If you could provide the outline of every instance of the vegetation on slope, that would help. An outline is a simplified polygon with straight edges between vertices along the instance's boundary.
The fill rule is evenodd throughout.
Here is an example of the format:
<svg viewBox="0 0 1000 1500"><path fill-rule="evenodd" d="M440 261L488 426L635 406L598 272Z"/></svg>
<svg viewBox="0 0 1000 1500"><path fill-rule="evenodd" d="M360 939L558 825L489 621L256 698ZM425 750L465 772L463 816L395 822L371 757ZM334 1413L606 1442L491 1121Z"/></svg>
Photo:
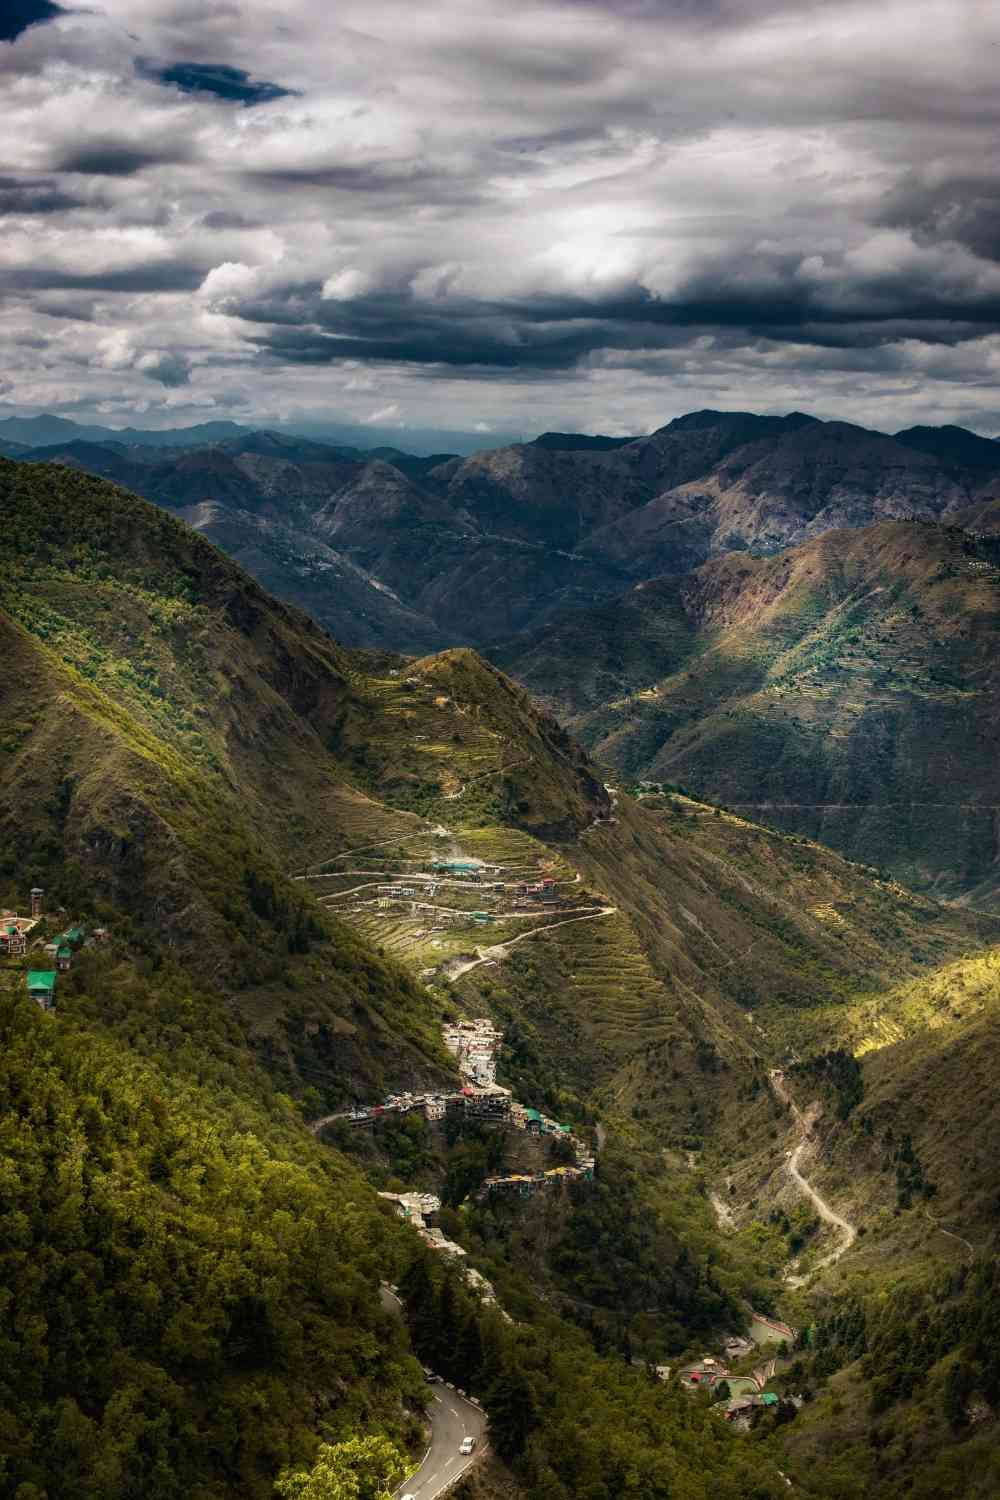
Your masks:
<svg viewBox="0 0 1000 1500"><path fill-rule="evenodd" d="M384 1334L374 1284L397 1271L398 1230L385 1227L361 1178L306 1133L299 1112L258 1070L253 1053L310 1108L448 1077L434 1028L441 1004L324 911L287 867L428 826L362 791L357 755L344 753L368 729L388 745L398 701L293 612L275 605L212 549L151 508L69 470L0 468L5 516L24 544L4 559L3 622L15 688L5 707L0 793L5 838L4 894L18 902L36 880L77 919L102 919L115 933L110 951L87 951L61 979L55 1015L39 1014L23 995L23 959L2 965L7 1097L6 1180L16 1186L8 1281L18 1301L3 1408L13 1453L6 1476L19 1500L66 1494L266 1494L277 1471L309 1464L319 1438L335 1441L363 1430L413 1437L399 1399L419 1397L421 1383L397 1336ZM500 745L505 819L567 838L609 806L580 753L496 673L462 652L415 668L427 713L451 706L448 737L459 765L468 734ZM619 1460L597 1436L605 1419L625 1420L619 1374L567 1329L567 1358L551 1372L534 1444L565 1427L564 1456L574 1452L584 1423L595 1432L588 1468L596 1496L619 1488ZM664 1391L650 1390L660 1447L677 1450L662 1473L689 1480L692 1495L741 1490L750 1471L773 1494L767 1466L738 1456L726 1433L704 1423L694 1433ZM470 800L470 839L484 849L530 836L483 824L483 805ZM509 1446L527 1475L559 1496L566 1456L545 1465ZM367 767L369 786L406 770L417 735ZM515 740L536 763L534 779L515 780L505 756ZM506 1361L520 1385L537 1378L532 1356L512 1350ZM650 1467L648 1493L665 1492L666 1480ZM640 1423L620 1450L640 1447Z"/></svg>
<svg viewBox="0 0 1000 1500"><path fill-rule="evenodd" d="M995 541L936 524L887 522L861 531L836 532L767 560L733 552L688 576L639 586L615 606L575 617L497 653L496 660L549 701L598 757L628 776L672 781L782 827L817 837L867 862L886 866L904 881L987 903L995 881L994 853L1000 793L996 781L1000 560Z"/></svg>
<svg viewBox="0 0 1000 1500"><path fill-rule="evenodd" d="M380 1311L377 1280L400 1250L402 1231L379 1213L371 1191L343 1160L312 1142L288 1100L275 1093L251 1061L244 1037L218 1004L168 968L141 977L126 963L94 958L63 980L58 1015L44 1015L17 991L0 994L3 1210L2 1488L18 1500L141 1496L199 1500L232 1495L268 1497L277 1470L310 1459L319 1433L334 1440L364 1428L413 1442L419 1428L399 1403L418 1401L424 1380L393 1320Z"/></svg>

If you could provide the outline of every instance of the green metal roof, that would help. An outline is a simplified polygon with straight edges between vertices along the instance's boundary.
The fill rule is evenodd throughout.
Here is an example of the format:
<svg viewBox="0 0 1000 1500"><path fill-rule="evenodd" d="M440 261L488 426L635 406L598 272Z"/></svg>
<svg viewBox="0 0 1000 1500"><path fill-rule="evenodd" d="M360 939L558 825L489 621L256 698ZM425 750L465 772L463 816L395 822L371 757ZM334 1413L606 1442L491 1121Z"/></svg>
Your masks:
<svg viewBox="0 0 1000 1500"><path fill-rule="evenodd" d="M777 1394L769 1392L764 1392L761 1398L763 1405L768 1406L777 1405L779 1401Z"/></svg>
<svg viewBox="0 0 1000 1500"><path fill-rule="evenodd" d="M73 944L82 942L84 935L83 929L77 926L74 926L61 935L68 943Z"/></svg>
<svg viewBox="0 0 1000 1500"><path fill-rule="evenodd" d="M541 1122L541 1115L538 1110L530 1108L526 1110L526 1118L531 1121L536 1122Z"/></svg>
<svg viewBox="0 0 1000 1500"><path fill-rule="evenodd" d="M49 993L55 990L57 975L54 971L29 971L27 975L27 987L29 991L43 991Z"/></svg>
<svg viewBox="0 0 1000 1500"><path fill-rule="evenodd" d="M57 958L72 957L72 949L67 945L61 945L57 950Z"/></svg>

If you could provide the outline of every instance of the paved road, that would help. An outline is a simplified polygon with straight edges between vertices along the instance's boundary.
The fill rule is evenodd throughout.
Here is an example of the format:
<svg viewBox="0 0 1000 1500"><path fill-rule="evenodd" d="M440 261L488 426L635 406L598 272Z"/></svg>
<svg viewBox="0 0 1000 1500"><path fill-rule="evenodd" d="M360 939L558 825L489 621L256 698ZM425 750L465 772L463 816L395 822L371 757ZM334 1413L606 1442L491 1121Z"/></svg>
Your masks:
<svg viewBox="0 0 1000 1500"><path fill-rule="evenodd" d="M484 1412L442 1382L436 1382L431 1385L433 1399L427 1413L431 1426L431 1445L418 1470L396 1490L396 1496L413 1496L415 1500L432 1500L450 1487L476 1460L485 1439L486 1417ZM382 1306L397 1316L402 1316L402 1308L398 1298L388 1287L382 1286L381 1293ZM458 1452L462 1439L468 1435L477 1439L473 1455L463 1456Z"/></svg>

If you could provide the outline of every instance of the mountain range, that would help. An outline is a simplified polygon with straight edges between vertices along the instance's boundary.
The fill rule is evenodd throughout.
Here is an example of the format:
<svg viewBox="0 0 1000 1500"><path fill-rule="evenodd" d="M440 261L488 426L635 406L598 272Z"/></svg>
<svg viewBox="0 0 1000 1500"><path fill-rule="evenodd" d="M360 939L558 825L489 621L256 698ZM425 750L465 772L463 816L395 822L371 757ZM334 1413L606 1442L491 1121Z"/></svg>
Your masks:
<svg viewBox="0 0 1000 1500"><path fill-rule="evenodd" d="M959 428L912 428L892 436L808 417L699 412L678 419L647 437L619 439L550 432L529 443L472 454L415 456L387 447L364 451L266 431L238 431L206 444L200 428L174 434L194 446L155 448L141 443L73 441L20 451L26 461L64 463L107 478L175 513L249 570L267 590L304 609L343 645L410 654L476 644L551 706L605 764L634 779L669 779L780 826L806 833L928 889L991 904L1000 885L995 736L995 621L991 537L1000 532L1000 445Z"/></svg>
<svg viewBox="0 0 1000 1500"><path fill-rule="evenodd" d="M729 550L769 553L830 530L885 519L941 519L997 499L1000 446L959 429L913 429L893 437L797 414L783 418L701 411L676 420L647 437L619 440L550 432L529 443L462 456L416 457L391 448L360 451L267 432L238 432L205 444L194 429L173 434L182 450L72 436L15 454L30 461L61 461L95 472L177 512L249 567L275 593L306 608L344 643L410 651L456 644L484 644L536 627L559 611L618 596L636 581L685 572Z"/></svg>

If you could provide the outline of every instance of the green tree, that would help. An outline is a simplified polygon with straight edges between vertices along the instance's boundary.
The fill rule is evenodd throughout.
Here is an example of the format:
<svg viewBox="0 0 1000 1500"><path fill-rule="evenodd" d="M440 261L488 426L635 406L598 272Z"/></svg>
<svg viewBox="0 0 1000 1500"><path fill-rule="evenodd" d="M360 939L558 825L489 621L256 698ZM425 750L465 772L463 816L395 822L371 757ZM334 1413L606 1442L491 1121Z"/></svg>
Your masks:
<svg viewBox="0 0 1000 1500"><path fill-rule="evenodd" d="M540 1419L532 1382L513 1354L509 1354L502 1365L500 1375L488 1395L489 1424L491 1437L497 1450L503 1458L510 1460L524 1453L528 1440Z"/></svg>
<svg viewBox="0 0 1000 1500"><path fill-rule="evenodd" d="M284 1470L275 1482L275 1492L285 1500L378 1500L389 1495L406 1473L406 1464L400 1449L386 1437L374 1436L353 1438L335 1445L322 1444L312 1469Z"/></svg>
<svg viewBox="0 0 1000 1500"><path fill-rule="evenodd" d="M474 1390L478 1388L484 1357L483 1344L478 1317L474 1313L470 1313L461 1324L455 1349L455 1358L456 1380L466 1389Z"/></svg>

